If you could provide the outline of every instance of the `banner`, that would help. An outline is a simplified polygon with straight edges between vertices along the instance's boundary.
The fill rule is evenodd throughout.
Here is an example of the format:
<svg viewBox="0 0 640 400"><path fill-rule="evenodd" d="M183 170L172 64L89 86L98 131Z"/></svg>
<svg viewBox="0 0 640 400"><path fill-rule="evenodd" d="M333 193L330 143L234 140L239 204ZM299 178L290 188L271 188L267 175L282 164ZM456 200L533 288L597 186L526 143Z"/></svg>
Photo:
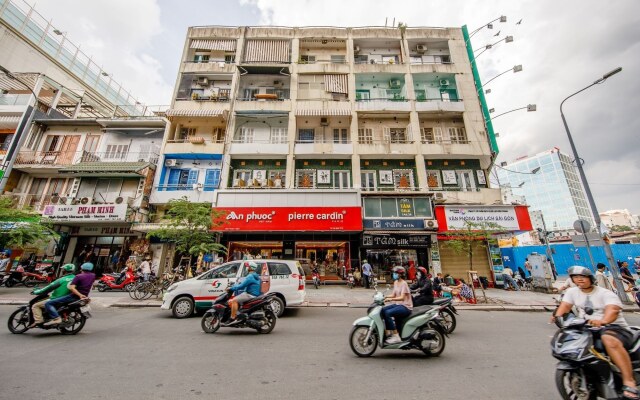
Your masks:
<svg viewBox="0 0 640 400"><path fill-rule="evenodd" d="M127 204L111 204L107 205L48 205L44 207L43 217L54 222L125 222L126 218Z"/></svg>
<svg viewBox="0 0 640 400"><path fill-rule="evenodd" d="M243 231L362 231L362 225L361 207L232 207L230 208L214 208L215 211L224 213L218 218L213 217L211 230L224 232Z"/></svg>
<svg viewBox="0 0 640 400"><path fill-rule="evenodd" d="M477 224L490 223L500 227L495 230L512 231L529 231L533 229L529 215L527 206L516 206L507 205L503 206L436 206L436 216L438 223L440 232L456 230L467 229L466 221Z"/></svg>

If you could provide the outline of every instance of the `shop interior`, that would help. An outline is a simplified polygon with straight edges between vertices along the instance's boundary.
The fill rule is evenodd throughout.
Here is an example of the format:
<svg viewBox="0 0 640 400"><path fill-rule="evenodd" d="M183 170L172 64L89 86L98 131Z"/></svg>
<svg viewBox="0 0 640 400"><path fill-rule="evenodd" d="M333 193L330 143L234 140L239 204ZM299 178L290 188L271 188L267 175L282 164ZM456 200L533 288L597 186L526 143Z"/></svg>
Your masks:
<svg viewBox="0 0 640 400"><path fill-rule="evenodd" d="M416 267L419 265L418 252L413 249L400 250L396 249L367 249L365 253L365 258L372 267L374 272L379 280L390 280L390 271L395 266L401 266L408 268L412 265Z"/></svg>

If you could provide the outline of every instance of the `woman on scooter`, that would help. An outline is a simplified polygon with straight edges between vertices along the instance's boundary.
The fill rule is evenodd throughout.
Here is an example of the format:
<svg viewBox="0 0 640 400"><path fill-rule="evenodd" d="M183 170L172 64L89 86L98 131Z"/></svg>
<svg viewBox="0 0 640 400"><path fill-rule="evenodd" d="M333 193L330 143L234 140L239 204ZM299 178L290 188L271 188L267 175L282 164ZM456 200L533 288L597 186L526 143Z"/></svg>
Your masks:
<svg viewBox="0 0 640 400"><path fill-rule="evenodd" d="M391 295L385 297L385 302L394 303L384 306L381 313L384 318L386 330L384 335L388 336L384 343L391 344L402 342L396 327L396 319L400 320L410 315L413 305L411 294L408 284L404 279L406 275L406 271L403 267L397 266L392 269L392 277L394 281L394 288Z"/></svg>

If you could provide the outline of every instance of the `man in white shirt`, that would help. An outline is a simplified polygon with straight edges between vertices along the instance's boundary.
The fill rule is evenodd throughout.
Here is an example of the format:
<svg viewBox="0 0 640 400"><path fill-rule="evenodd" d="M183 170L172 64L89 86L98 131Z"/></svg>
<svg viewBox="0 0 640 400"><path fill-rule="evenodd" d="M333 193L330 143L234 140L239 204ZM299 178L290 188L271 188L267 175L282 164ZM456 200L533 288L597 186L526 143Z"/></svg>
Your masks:
<svg viewBox="0 0 640 400"><path fill-rule="evenodd" d="M520 290L517 284L513 278L513 271L508 267L504 267L502 274L502 276L504 283L504 289L507 290L514 290L518 291Z"/></svg>
<svg viewBox="0 0 640 400"><path fill-rule="evenodd" d="M601 263L597 263L597 270L595 276L596 280L596 284L600 287L613 291L613 288L611 283L607 277L604 273L606 268L605 264Z"/></svg>
<svg viewBox="0 0 640 400"><path fill-rule="evenodd" d="M143 275L143 278L145 282L149 280L149 277L151 273L150 257L145 257L145 260L141 263L140 268Z"/></svg>
<svg viewBox="0 0 640 400"><path fill-rule="evenodd" d="M619 298L611 291L594 285L595 278L590 269L580 266L572 266L568 271L570 277L576 285L566 291L561 303L555 313L554 317L560 317L569 312L574 304L577 308L579 313L578 317L588 320L590 325L603 328L601 332L601 339L606 350L612 361L621 371L625 398L638 398L638 392L632 368L630 357L627 351L632 345L633 336L625 319L622 314L622 304ZM586 309L592 309L591 315L586 313Z"/></svg>

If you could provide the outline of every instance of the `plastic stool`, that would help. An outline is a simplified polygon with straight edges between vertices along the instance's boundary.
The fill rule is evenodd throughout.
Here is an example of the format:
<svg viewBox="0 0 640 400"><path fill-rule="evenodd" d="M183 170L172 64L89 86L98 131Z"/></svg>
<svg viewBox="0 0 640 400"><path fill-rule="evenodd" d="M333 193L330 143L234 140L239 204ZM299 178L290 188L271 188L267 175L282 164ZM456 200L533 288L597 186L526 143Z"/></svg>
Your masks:
<svg viewBox="0 0 640 400"><path fill-rule="evenodd" d="M443 292L443 297L448 298L452 298L452 296L450 292Z"/></svg>

